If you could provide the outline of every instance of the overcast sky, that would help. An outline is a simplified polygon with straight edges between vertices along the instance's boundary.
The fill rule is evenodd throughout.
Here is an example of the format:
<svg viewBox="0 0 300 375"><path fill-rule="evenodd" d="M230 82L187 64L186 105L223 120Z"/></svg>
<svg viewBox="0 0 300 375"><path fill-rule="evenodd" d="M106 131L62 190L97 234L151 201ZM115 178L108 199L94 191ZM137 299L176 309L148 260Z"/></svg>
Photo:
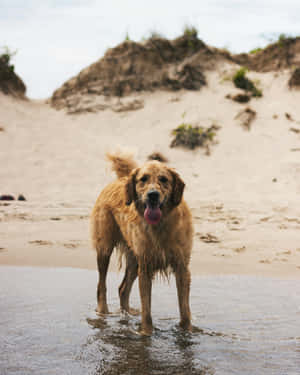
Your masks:
<svg viewBox="0 0 300 375"><path fill-rule="evenodd" d="M194 0L155 0L149 1L131 0L0 0L0 46L7 46L12 50L18 50L14 60L16 70L27 86L27 95L32 98L47 98L65 81L102 56L108 47L112 47L124 40L127 32L132 40L139 41L152 31L156 31L169 38L174 38L181 34L185 24L194 25L198 30L198 36L208 44L218 47L225 47L234 52L243 52L267 44L268 40L277 38L279 34L300 35L300 0Z"/></svg>

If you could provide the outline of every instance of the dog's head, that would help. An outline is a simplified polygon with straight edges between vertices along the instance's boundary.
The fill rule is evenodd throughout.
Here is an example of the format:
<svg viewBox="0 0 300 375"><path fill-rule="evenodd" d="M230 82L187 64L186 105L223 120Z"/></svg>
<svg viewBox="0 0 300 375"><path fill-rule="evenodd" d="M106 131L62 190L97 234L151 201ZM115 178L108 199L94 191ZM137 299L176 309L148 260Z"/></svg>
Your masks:
<svg viewBox="0 0 300 375"><path fill-rule="evenodd" d="M145 164L143 167L133 170L126 185L126 204L130 205L133 201L139 213L144 216L145 220L150 224L158 224L162 217L167 214L175 207L179 205L181 201L185 184L176 171L157 161L152 161Z"/></svg>

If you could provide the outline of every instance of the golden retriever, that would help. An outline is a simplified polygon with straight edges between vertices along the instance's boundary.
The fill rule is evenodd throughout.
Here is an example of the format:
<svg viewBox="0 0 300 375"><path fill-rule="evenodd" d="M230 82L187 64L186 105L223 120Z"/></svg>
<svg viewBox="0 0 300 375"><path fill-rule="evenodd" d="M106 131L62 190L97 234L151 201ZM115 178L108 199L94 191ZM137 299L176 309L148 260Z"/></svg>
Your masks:
<svg viewBox="0 0 300 375"><path fill-rule="evenodd" d="M108 314L106 295L106 276L111 254L115 247L126 257L126 269L124 278L119 288L120 305L122 310L133 313L129 306L129 297L132 286L137 276L139 280L139 287L141 302L141 334L150 335L152 331L151 304L151 292L153 276L158 272L168 276L171 271L175 274L180 314L180 327L191 331L191 316L189 304L190 278L189 265L192 247L193 229L191 213L186 203L183 199L184 183L176 171L158 161L149 161L139 168L131 156L119 153L107 155L118 178L103 189L98 198L91 215L91 228L93 245L97 252L97 261L99 276L97 295L98 304L97 312L101 314Z"/></svg>

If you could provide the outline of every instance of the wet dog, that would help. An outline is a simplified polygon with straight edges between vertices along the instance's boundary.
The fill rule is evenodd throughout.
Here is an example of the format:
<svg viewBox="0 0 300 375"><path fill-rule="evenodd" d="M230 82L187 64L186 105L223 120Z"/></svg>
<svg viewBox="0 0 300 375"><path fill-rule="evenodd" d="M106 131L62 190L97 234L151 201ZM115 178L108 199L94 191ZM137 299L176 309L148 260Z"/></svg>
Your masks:
<svg viewBox="0 0 300 375"><path fill-rule="evenodd" d="M106 276L111 254L115 247L126 259L126 269L124 278L119 288L120 303L121 309L131 313L135 312L129 307L129 296L134 281L138 277L141 302L141 334L150 335L152 331L151 304L151 295L152 281L156 273L160 273L167 276L171 273L175 274L180 314L180 327L191 331L191 316L189 304L190 282L191 280L189 266L192 246L193 230L191 213L183 197L185 184L175 170L158 161L149 161L139 168L131 156L120 154L107 154L108 158L112 164L112 168L117 174L117 180L105 187L98 197L91 215L91 228L93 245L97 252L97 261L99 276L97 292L98 305L96 310L100 314L108 314L106 294Z"/></svg>

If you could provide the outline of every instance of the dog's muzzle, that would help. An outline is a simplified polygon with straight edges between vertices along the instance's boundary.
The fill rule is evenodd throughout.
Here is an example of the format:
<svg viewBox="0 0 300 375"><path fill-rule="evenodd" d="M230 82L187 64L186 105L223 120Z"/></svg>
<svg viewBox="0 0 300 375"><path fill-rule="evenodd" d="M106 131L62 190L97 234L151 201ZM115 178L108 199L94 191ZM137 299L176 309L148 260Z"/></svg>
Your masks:
<svg viewBox="0 0 300 375"><path fill-rule="evenodd" d="M160 193L156 190L152 189L154 190L150 190L147 194L145 209L144 213L144 217L148 224L152 224L150 225L156 224L160 221L162 213L161 214L160 203Z"/></svg>
<svg viewBox="0 0 300 375"><path fill-rule="evenodd" d="M150 190L147 194L146 204L152 207L153 208L159 206L160 202L160 193L156 190Z"/></svg>

